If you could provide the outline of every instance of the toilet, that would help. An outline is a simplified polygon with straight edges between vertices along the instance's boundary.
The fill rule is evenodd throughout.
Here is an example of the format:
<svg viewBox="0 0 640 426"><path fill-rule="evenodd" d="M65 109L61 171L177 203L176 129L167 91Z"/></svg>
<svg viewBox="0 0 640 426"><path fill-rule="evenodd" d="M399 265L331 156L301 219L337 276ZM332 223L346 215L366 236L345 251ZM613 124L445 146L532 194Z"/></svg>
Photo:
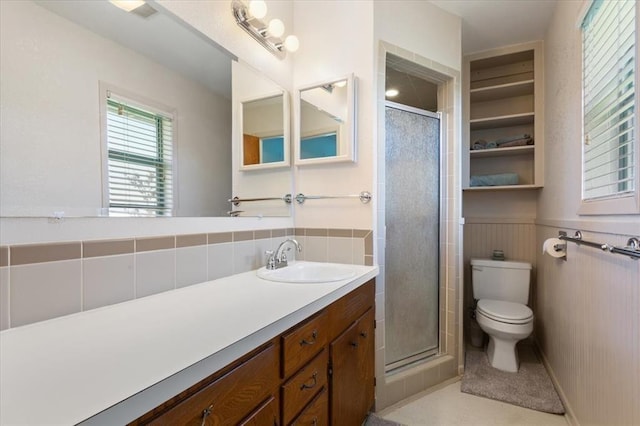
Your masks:
<svg viewBox="0 0 640 426"><path fill-rule="evenodd" d="M533 330L533 311L526 305L529 297L531 263L512 261L500 261L485 259L471 259L473 296L477 303L475 312L477 321L480 327L490 338L487 348L487 356L490 363L494 368L509 372L517 372L519 366L516 345L519 341L530 336Z"/></svg>

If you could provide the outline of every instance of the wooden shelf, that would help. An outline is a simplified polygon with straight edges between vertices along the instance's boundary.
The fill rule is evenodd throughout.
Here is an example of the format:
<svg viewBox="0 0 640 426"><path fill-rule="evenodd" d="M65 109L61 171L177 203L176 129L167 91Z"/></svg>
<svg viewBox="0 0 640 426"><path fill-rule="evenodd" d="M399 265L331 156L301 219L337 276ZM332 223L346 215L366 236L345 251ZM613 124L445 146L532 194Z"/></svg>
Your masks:
<svg viewBox="0 0 640 426"><path fill-rule="evenodd" d="M529 184L525 185L515 185L493 186L478 186L463 188L463 191L496 191L517 190L521 190L538 189L543 187L540 185Z"/></svg>
<svg viewBox="0 0 640 426"><path fill-rule="evenodd" d="M470 150L470 154L471 158L501 157L504 156L520 155L533 154L535 150L535 145L527 145L523 146L509 147L501 148L497 148L478 150Z"/></svg>
<svg viewBox="0 0 640 426"><path fill-rule="evenodd" d="M533 95L534 91L534 79L511 83L498 85L479 88L470 90L470 102L483 102L520 96Z"/></svg>
<svg viewBox="0 0 640 426"><path fill-rule="evenodd" d="M473 119L469 121L471 130L479 130L495 128L512 127L530 124L534 124L534 111L529 113L526 113L492 117L477 119Z"/></svg>

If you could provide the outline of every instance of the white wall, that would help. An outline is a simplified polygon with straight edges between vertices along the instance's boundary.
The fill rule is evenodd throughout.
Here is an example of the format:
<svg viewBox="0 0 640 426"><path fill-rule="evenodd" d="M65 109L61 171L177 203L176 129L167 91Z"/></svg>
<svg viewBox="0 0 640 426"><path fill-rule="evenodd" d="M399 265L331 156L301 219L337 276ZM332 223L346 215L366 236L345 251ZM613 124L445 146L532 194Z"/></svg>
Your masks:
<svg viewBox="0 0 640 426"><path fill-rule="evenodd" d="M637 340L640 335L640 307L639 302L640 262L568 242L568 254L566 262L538 254L538 276L534 332L574 422L580 424L640 424L640 385L640 347ZM640 236L640 216L579 216L581 184L581 40L578 21L583 1L560 2L557 6L545 39L545 186L541 191L537 212L537 246L563 229L571 235L577 228L582 231L586 240L625 246L628 236Z"/></svg>
<svg viewBox="0 0 640 426"><path fill-rule="evenodd" d="M294 1L295 34L299 37L301 47L294 57L293 86L297 88L336 79L352 73L358 78L357 113L357 162L300 166L295 168L296 191L309 195L345 195L374 190L374 111L373 106L374 78L373 1L350 0L338 2L323 0L319 1ZM296 227L373 229L373 204L364 205L356 199L340 200L311 200L300 206L296 206L295 219ZM294 130L294 140L299 138Z"/></svg>
<svg viewBox="0 0 640 426"><path fill-rule="evenodd" d="M2 146L0 195L2 216L51 216L54 211L63 211L70 216L98 215L102 206L102 162L99 82L106 82L111 86L170 107L176 111L177 203L177 214L185 216L209 216L223 214L231 185L230 161L231 155L231 105L230 101L129 49L119 45L30 2L3 2L1 33Z"/></svg>

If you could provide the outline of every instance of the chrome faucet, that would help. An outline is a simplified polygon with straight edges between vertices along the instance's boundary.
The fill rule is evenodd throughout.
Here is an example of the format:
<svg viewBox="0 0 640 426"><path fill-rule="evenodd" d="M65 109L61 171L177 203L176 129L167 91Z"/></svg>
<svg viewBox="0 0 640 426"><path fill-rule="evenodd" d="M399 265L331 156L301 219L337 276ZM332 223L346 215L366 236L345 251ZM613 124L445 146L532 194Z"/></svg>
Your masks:
<svg viewBox="0 0 640 426"><path fill-rule="evenodd" d="M300 244L294 239L287 239L281 243L278 247L275 252L271 251L266 251L267 256L268 254L266 269L272 270L282 268L287 266L288 262L285 251L289 251L292 249L290 247L284 248L289 243L293 244L298 252L301 252L302 248Z"/></svg>

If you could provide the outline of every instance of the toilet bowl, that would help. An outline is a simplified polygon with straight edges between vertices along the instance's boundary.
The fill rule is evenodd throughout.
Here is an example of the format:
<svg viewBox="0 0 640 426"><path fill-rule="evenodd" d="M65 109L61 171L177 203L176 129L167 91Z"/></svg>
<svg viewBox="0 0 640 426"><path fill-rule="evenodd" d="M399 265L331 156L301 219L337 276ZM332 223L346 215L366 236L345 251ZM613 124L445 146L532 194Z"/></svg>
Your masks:
<svg viewBox="0 0 640 426"><path fill-rule="evenodd" d="M476 313L476 318L480 328L491 337L487 348L487 356L491 365L497 369L509 372L517 372L519 364L516 345L519 341L528 337L533 332L533 312L525 304L489 299L482 299L477 302Z"/></svg>

